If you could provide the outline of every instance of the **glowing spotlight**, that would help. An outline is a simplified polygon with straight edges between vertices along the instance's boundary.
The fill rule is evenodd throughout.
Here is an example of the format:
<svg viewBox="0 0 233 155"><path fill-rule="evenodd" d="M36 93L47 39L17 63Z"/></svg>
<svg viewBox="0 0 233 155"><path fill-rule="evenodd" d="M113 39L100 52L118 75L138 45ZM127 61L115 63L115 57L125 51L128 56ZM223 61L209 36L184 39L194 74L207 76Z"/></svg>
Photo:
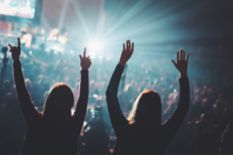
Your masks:
<svg viewBox="0 0 233 155"><path fill-rule="evenodd" d="M102 51L104 47L104 42L103 44L102 40L98 39L93 40L89 41L89 42L87 46L88 50L91 52L102 52Z"/></svg>

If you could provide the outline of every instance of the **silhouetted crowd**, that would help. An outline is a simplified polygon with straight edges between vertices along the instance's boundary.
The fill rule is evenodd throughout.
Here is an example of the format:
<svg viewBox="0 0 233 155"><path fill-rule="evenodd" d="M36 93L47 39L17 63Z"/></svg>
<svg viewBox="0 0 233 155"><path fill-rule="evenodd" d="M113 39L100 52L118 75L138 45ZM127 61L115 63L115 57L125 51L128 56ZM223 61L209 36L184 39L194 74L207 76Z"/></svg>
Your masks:
<svg viewBox="0 0 233 155"><path fill-rule="evenodd" d="M224 79L227 81L211 81L213 77L198 76L206 73L204 67L202 68L193 68L193 74L190 70L190 105L188 113L177 134L168 147L166 154L174 154L204 155L208 154L215 155L232 155L233 151L233 97L232 90L228 91L233 87L231 77ZM171 56L169 54L159 55L155 54L152 60L151 55L140 56L126 66L122 76L118 94L122 111L125 116L127 116L138 94L146 88L155 90L161 94L162 112L162 122L166 122L172 115L177 107L179 95L179 89L177 81L178 77L174 71L171 72L167 62ZM112 154L116 143L116 137L109 118L106 103L105 93L113 68L117 61L112 58L98 57L93 60L93 65L90 69L89 78L89 95L88 108L78 144L78 154L83 155L90 155L100 151L102 155ZM51 86L58 82L64 82L69 84L75 93L75 100L78 100L80 78L78 54L55 53L55 51L47 52L22 47L21 63L25 78L25 84L31 95L34 104L38 110L42 110L45 98ZM14 155L21 151L26 125L18 103L14 81L12 75L12 61L2 52L3 57L1 65L0 107L0 155ZM199 58L193 59L192 64L198 63L206 60ZM145 61L148 59L154 61Z"/></svg>

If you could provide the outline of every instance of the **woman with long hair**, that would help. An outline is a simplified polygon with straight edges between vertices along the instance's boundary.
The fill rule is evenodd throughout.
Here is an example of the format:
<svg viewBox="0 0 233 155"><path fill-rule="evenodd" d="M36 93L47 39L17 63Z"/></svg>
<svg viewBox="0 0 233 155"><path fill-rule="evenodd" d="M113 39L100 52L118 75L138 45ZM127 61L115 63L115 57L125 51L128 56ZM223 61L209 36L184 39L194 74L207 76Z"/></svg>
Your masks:
<svg viewBox="0 0 233 155"><path fill-rule="evenodd" d="M189 56L182 50L177 53L177 61L171 60L180 73L181 76L179 80L180 84L180 95L179 104L173 116L164 124L161 123L161 102L160 95L156 92L152 90L146 90L141 93L137 98L129 115L128 119L126 119L121 111L117 95L119 85L122 73L123 73L124 67L131 56L134 50L134 44L127 40L126 44L127 45L123 44L123 50L118 64L115 69L106 92L107 104L110 117L115 133L117 137L117 143L115 148L114 155L160 155L164 153L169 143L176 133L178 129L181 125L187 113L190 101L189 83L188 78L187 72L188 66L188 60Z"/></svg>
<svg viewBox="0 0 233 155"><path fill-rule="evenodd" d="M42 113L37 110L32 103L30 96L26 88L24 78L21 67L20 57L21 51L20 44L20 40L18 37L18 46L13 46L9 44L10 50L13 60L13 71L17 94L21 109L23 113L27 126L27 132L25 137L24 144L22 151L22 155L76 155L77 142L83 123L86 111L88 100L88 89L89 85L88 74L88 70L91 64L91 60L86 54L86 49L82 57L80 54L81 68L82 68L81 72L80 95L77 103L75 112L72 116L71 109L74 104L74 97L71 88L67 85L63 83L55 84L50 91L44 104L44 109Z"/></svg>

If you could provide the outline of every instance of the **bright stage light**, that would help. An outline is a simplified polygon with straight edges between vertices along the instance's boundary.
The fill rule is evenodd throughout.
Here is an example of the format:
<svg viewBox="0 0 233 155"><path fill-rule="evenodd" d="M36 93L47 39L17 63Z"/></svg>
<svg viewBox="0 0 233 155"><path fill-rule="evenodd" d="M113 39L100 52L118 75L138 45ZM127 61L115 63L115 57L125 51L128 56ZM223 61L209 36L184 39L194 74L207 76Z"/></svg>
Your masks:
<svg viewBox="0 0 233 155"><path fill-rule="evenodd" d="M88 51L93 52L102 52L102 51L104 47L104 42L103 41L99 39L94 39L96 40L90 40L87 45L87 47Z"/></svg>

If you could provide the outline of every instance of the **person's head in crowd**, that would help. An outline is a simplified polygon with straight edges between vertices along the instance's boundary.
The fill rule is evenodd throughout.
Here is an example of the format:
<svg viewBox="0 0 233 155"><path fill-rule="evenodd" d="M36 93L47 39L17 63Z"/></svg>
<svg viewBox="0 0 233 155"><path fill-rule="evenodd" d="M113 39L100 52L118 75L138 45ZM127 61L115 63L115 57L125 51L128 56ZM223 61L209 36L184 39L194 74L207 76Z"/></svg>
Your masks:
<svg viewBox="0 0 233 155"><path fill-rule="evenodd" d="M133 107L128 117L128 122L129 120L130 124L133 124L146 127L154 125L152 126L155 127L160 127L161 125L161 102L160 95L156 92L152 90L143 90L139 95L133 105Z"/></svg>
<svg viewBox="0 0 233 155"><path fill-rule="evenodd" d="M67 85L63 83L57 83L59 84L55 84L50 91L47 96L44 106L43 116L48 119L65 119L70 117L71 115L71 108L73 107L74 103L74 97L71 88Z"/></svg>

